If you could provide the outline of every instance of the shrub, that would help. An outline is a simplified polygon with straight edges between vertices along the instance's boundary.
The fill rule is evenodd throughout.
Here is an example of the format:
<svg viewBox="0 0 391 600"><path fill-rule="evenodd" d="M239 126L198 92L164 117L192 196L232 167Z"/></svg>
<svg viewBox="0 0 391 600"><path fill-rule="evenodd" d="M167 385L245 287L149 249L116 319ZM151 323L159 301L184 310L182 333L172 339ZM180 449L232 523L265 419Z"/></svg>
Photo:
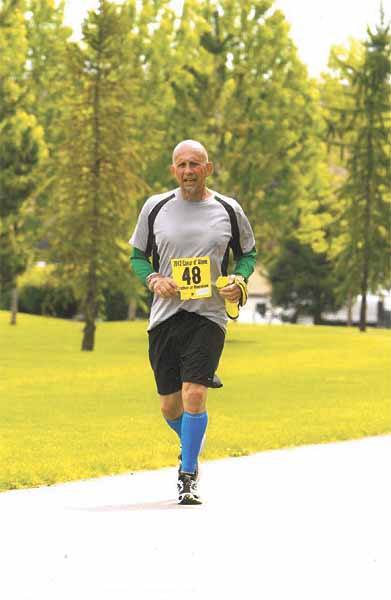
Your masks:
<svg viewBox="0 0 391 600"><path fill-rule="evenodd" d="M19 292L19 310L26 313L52 316L64 318L71 318L77 313L78 307L78 303L71 285L66 285L58 282L52 274L53 268L47 265L43 266L35 265L20 277L18 282Z"/></svg>
<svg viewBox="0 0 391 600"><path fill-rule="evenodd" d="M104 315L107 321L117 321L126 320L128 316L128 307L129 301L127 297L123 291L119 290L106 289L104 292Z"/></svg>

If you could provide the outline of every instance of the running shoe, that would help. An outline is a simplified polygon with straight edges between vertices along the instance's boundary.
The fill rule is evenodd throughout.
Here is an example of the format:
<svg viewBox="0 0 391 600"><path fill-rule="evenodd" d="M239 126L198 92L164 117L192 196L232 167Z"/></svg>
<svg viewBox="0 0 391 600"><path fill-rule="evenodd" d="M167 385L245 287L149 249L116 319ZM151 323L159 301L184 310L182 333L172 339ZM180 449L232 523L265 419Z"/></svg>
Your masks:
<svg viewBox="0 0 391 600"><path fill-rule="evenodd" d="M196 474L181 473L179 473L177 486L178 492L178 504L183 505L197 505L202 504L197 488L197 483Z"/></svg>

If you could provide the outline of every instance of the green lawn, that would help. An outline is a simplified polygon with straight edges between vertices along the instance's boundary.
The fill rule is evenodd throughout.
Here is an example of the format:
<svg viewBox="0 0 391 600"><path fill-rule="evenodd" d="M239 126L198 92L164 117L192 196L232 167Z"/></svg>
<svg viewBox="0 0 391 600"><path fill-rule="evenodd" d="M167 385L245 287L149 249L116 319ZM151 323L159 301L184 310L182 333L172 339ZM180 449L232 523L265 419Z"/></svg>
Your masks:
<svg viewBox="0 0 391 600"><path fill-rule="evenodd" d="M100 323L97 330L96 350L90 354L80 352L82 324L21 314L16 327L8 326L8 313L0 312L0 490L31 486L176 464L177 450L176 436L165 424L160 415L153 379L147 360L146 322ZM231 324L219 372L225 388L210 391L208 439L204 453L204 459L242 455L263 450L303 444L341 440L391 432L390 367L391 332L371 329L365 334L345 328L292 326L274 327Z"/></svg>

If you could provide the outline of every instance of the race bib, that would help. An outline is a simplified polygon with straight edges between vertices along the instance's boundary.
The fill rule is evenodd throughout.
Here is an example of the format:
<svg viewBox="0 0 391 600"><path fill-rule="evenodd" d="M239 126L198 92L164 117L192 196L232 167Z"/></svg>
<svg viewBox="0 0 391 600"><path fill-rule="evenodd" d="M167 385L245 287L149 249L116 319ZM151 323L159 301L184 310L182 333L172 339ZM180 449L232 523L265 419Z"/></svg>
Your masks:
<svg viewBox="0 0 391 600"><path fill-rule="evenodd" d="M181 300L199 299L211 297L211 281L210 256L204 256L202 257L176 258L171 260L172 272L172 277L179 288Z"/></svg>

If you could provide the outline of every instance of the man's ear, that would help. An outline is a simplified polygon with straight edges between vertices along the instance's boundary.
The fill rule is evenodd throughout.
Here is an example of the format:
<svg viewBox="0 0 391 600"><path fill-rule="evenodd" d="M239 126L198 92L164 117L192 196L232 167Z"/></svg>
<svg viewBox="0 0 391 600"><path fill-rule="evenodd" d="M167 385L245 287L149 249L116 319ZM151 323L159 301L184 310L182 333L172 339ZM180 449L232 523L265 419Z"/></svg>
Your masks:
<svg viewBox="0 0 391 600"><path fill-rule="evenodd" d="M172 176L173 174L174 178L176 174L175 170L175 166L174 165L170 165L169 169Z"/></svg>
<svg viewBox="0 0 391 600"><path fill-rule="evenodd" d="M211 162L207 162L206 167L206 172L207 176L211 175L212 174L214 170L213 163Z"/></svg>

